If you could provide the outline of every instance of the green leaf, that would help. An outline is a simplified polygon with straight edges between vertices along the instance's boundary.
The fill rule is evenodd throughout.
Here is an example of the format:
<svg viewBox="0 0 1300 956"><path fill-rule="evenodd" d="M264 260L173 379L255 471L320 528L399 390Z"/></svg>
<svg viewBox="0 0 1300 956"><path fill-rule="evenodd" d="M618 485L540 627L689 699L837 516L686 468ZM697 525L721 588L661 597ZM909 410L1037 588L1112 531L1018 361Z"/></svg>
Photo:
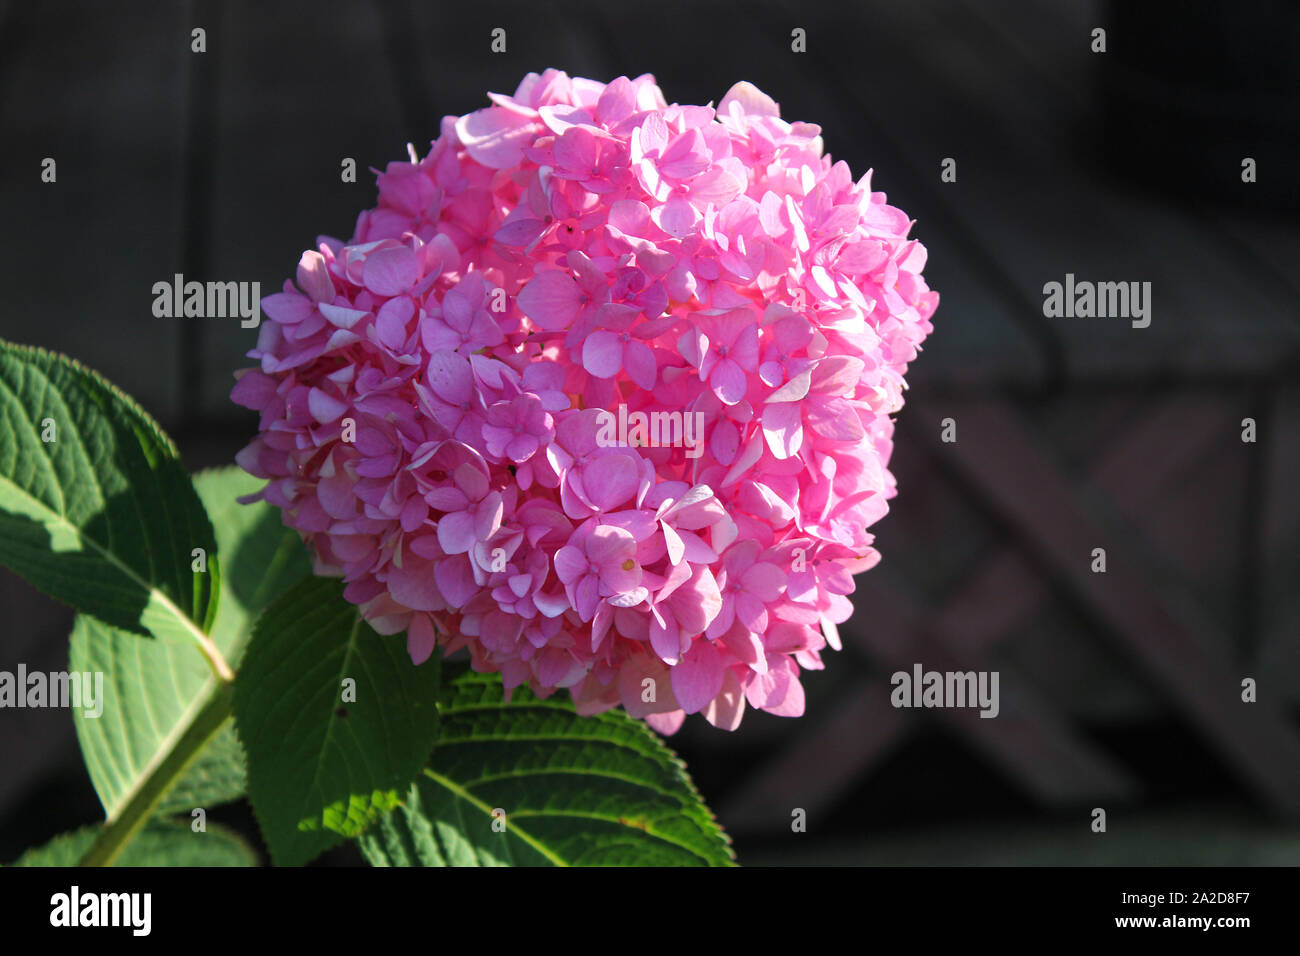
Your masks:
<svg viewBox="0 0 1300 956"><path fill-rule="evenodd" d="M104 673L107 700L101 717L87 717L82 709L74 711L74 721L87 768L109 818L115 817L214 690L217 682L204 662L190 647L147 640L79 614L71 637L70 670ZM263 482L232 467L197 474L194 484L214 527L223 569L220 608L210 636L227 661L236 666L246 644L255 618L262 608L310 570L305 551L297 534L281 525L278 510L263 502L241 506L236 498L257 490ZM162 814L215 806L243 795L245 784L244 760L232 723L228 721L161 801L157 811Z"/></svg>
<svg viewBox="0 0 1300 956"><path fill-rule="evenodd" d="M0 341L0 561L46 593L125 631L198 646L211 656L206 631L217 608L218 579L213 530L173 446L155 422L128 397L96 374L65 357ZM208 571L192 571L193 550L200 547L207 555Z"/></svg>
<svg viewBox="0 0 1300 956"><path fill-rule="evenodd" d="M540 865L732 865L730 842L698 795L681 762L647 726L619 711L579 717L569 700L558 695L542 700L520 687L506 703L499 675L468 674L444 686L438 744L430 763L398 808L358 841L370 863L381 866Z"/></svg>
<svg viewBox="0 0 1300 956"><path fill-rule="evenodd" d="M211 632L214 641L222 648L232 666L236 667L259 615L275 599L312 571L306 549L297 533L283 524L279 509L262 501L241 505L237 499L260 490L267 483L233 466L199 472L193 482L215 530L222 568L220 609Z"/></svg>
<svg viewBox="0 0 1300 956"><path fill-rule="evenodd" d="M395 804L427 760L437 733L438 657L418 667L411 665L402 636L379 636L343 598L341 582L309 576L272 604L258 621L236 681L234 707L237 728L247 757L250 798L276 865L300 865L344 838L357 835ZM343 698L344 679L355 681L355 699Z"/></svg>
<svg viewBox="0 0 1300 956"><path fill-rule="evenodd" d="M101 716L88 717L81 708L74 711L74 723L88 773L109 819L115 819L174 746L217 687L217 681L200 657L189 648L147 641L83 614L76 617L70 641L70 670L104 674L104 704ZM163 797L157 811L168 812L214 806L242 793L242 768L237 758L231 767L227 750L217 765L204 756L226 732L220 732ZM182 780L191 784L179 790Z"/></svg>
<svg viewBox="0 0 1300 956"><path fill-rule="evenodd" d="M189 823L165 820L154 820L138 833L117 861L117 866L218 867L247 867L260 865L255 851L233 832L212 824L207 825L206 832L193 832ZM86 827L57 837L45 845L27 851L12 865L19 867L62 867L75 866L95 840L99 827Z"/></svg>
<svg viewBox="0 0 1300 956"><path fill-rule="evenodd" d="M243 753L231 718L204 748L195 761L164 796L155 813L164 815L181 812L187 813L196 808L210 809L243 797L246 791L246 771Z"/></svg>

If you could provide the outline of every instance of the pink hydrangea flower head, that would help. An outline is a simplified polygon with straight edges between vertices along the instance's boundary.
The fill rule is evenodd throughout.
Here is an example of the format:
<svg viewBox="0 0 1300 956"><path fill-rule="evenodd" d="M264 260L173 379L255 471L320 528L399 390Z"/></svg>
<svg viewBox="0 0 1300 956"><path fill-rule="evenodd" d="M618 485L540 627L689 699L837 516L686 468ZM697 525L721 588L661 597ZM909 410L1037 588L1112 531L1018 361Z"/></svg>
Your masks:
<svg viewBox="0 0 1300 956"><path fill-rule="evenodd" d="M295 280L262 301L267 319L231 398L261 414L259 433L237 459L310 546L318 572L343 578L346 595L381 634L405 633L411 658L466 650L474 668L545 696L566 688L583 714L620 706L669 734L692 712L727 730L738 726L747 706L789 717L803 713L802 671L821 668L823 647L838 648L855 575L879 560L869 530L896 490L887 466L907 368L928 333L939 296L924 281L925 248L907 237L913 223L870 184L824 154L818 126L781 119L776 102L748 83L737 84L716 107L669 104L650 75L603 84L548 69L474 113L444 119L428 154L391 164L378 176L378 204L360 215L348 242L323 237L298 262Z"/></svg>

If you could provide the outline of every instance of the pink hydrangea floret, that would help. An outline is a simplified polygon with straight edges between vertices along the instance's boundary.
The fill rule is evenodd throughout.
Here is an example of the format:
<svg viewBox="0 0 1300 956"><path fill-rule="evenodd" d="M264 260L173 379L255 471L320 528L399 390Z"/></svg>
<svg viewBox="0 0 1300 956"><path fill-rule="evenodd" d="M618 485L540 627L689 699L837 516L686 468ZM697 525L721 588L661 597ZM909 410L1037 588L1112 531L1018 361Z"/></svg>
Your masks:
<svg viewBox="0 0 1300 956"><path fill-rule="evenodd" d="M244 470L269 481L260 493L309 544L318 573L342 577L346 595L380 634L405 633L411 659L466 649L474 668L546 696L564 687L585 715L619 706L668 734L697 711L718 727L737 728L747 705L785 717L803 713L802 670L821 669L824 646L838 649L856 575L879 560L869 529L896 491L887 467L906 369L929 331L938 299L920 275L927 259L906 215L825 154L818 126L782 120L776 103L749 83L736 84L717 107L669 105L650 75L603 84L549 69L468 116L445 118L427 156L393 163L378 175L379 205L361 214L349 242L323 237L299 261L295 282L265 298L254 367L241 372L231 398L260 413L260 433L237 457Z"/></svg>

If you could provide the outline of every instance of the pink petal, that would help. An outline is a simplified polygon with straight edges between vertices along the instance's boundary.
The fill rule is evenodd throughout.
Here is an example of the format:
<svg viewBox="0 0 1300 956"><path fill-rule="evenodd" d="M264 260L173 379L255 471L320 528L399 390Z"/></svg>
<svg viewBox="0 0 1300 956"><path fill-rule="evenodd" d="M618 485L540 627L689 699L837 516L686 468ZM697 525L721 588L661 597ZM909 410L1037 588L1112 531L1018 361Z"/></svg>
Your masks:
<svg viewBox="0 0 1300 956"><path fill-rule="evenodd" d="M482 165L495 169L505 169L520 163L523 158L523 149L534 136L534 121L527 117L494 105L459 118L455 125L456 135L465 146L471 158Z"/></svg>
<svg viewBox="0 0 1300 956"><path fill-rule="evenodd" d="M721 690L704 710L704 716L713 726L730 731L736 730L741 723L745 706L745 699L738 678L729 668L725 673Z"/></svg>
<svg viewBox="0 0 1300 956"><path fill-rule="evenodd" d="M746 81L741 81L732 86L718 105L718 113L726 115L729 111L732 103L736 103L742 114L779 117L779 107L777 103L751 83Z"/></svg>
<svg viewBox="0 0 1300 956"><path fill-rule="evenodd" d="M355 515L358 502L353 492L353 483L341 469L335 475L320 479L317 484L317 495L323 508L331 517L342 520L350 519Z"/></svg>
<svg viewBox="0 0 1300 956"><path fill-rule="evenodd" d="M781 702L764 708L768 712L777 716L792 717L801 717L805 710L805 694L800 681L797 675L792 675L789 679L784 697Z"/></svg>
<svg viewBox="0 0 1300 956"><path fill-rule="evenodd" d="M665 523L661 527L670 563L674 565L679 564L685 555L685 545L681 537L673 527Z"/></svg>
<svg viewBox="0 0 1300 956"><path fill-rule="evenodd" d="M528 460L537 450L540 444L538 438L529 434L522 434L512 438L506 448L506 457L517 463L522 463Z"/></svg>
<svg viewBox="0 0 1300 956"><path fill-rule="evenodd" d="M350 329L369 313L365 311L322 303L317 307L321 314L333 325L342 330Z"/></svg>
<svg viewBox="0 0 1300 956"><path fill-rule="evenodd" d="M856 411L842 398L831 398L820 401L809 401L807 405L809 427L817 433L832 440L850 442L860 441L866 434Z"/></svg>
<svg viewBox="0 0 1300 956"><path fill-rule="evenodd" d="M548 648L539 654L535 672L540 683L546 686L560 686L567 676L574 670L575 666L585 671L567 650L555 648Z"/></svg>
<svg viewBox="0 0 1300 956"><path fill-rule="evenodd" d="M392 298L380 308L376 316L375 325L376 335L381 343L391 349L398 350L403 347L408 336L407 324L414 314L414 304L409 297Z"/></svg>
<svg viewBox="0 0 1300 956"><path fill-rule="evenodd" d="M594 460L583 469L583 484L593 504L602 511L610 511L628 501L636 492L638 481L638 473L633 457L625 454L608 454Z"/></svg>
<svg viewBox="0 0 1300 956"><path fill-rule="evenodd" d="M735 621L735 610L736 602L734 593L727 593L722 598L719 612L708 625L705 634L710 639L715 639L728 632L732 627Z"/></svg>
<svg viewBox="0 0 1300 956"><path fill-rule="evenodd" d="M476 511L475 534L477 541L486 541L499 529L504 512L503 498L500 492L492 491L483 498Z"/></svg>
<svg viewBox="0 0 1300 956"><path fill-rule="evenodd" d="M437 564L434 574L436 584L448 606L454 609L463 608L473 597L478 590L468 556L460 555L442 560Z"/></svg>
<svg viewBox="0 0 1300 956"><path fill-rule="evenodd" d="M680 709L666 713L658 714L649 714L644 718L646 723L657 732L665 736L670 736L676 733L680 728L685 719L685 712Z"/></svg>
<svg viewBox="0 0 1300 956"><path fill-rule="evenodd" d="M626 347L623 358L624 364L629 377L641 388L650 391L654 389L657 380L658 368L654 353L650 347L639 341L630 341Z"/></svg>
<svg viewBox="0 0 1300 956"><path fill-rule="evenodd" d="M413 664L417 666L421 664L431 656L435 646L435 634L431 623L426 615L414 615L407 631L407 648Z"/></svg>
<svg viewBox="0 0 1300 956"><path fill-rule="evenodd" d="M599 588L597 579L591 574L579 580L574 593L574 606L581 620L585 622L590 621L594 615L599 599Z"/></svg>
<svg viewBox="0 0 1300 956"><path fill-rule="evenodd" d="M301 322L310 316L315 308L312 301L302 295L295 293L276 293L262 298L260 307L272 321L287 325L293 325Z"/></svg>
<svg viewBox="0 0 1300 956"><path fill-rule="evenodd" d="M728 650L744 663L760 674L767 672L767 663L765 651L761 638L757 634L743 628L730 628L722 640Z"/></svg>
<svg viewBox="0 0 1300 956"><path fill-rule="evenodd" d="M756 367L758 355L758 330L756 325L748 324L738 335L731 349L729 357L745 368L752 369Z"/></svg>
<svg viewBox="0 0 1300 956"><path fill-rule="evenodd" d="M767 403L786 403L800 401L806 397L809 392L811 381L811 371L807 369L797 375L767 398Z"/></svg>
<svg viewBox="0 0 1300 956"><path fill-rule="evenodd" d="M617 334L606 330L596 330L588 336L583 346L583 367L591 374L599 378L612 378L621 370L623 362L623 348Z"/></svg>
<svg viewBox="0 0 1300 956"><path fill-rule="evenodd" d="M696 641L684 657L671 671L671 682L674 693L685 714L696 713L709 704L722 688L725 670L721 655L713 645L706 641Z"/></svg>
<svg viewBox="0 0 1300 956"><path fill-rule="evenodd" d="M740 432L738 427L731 421L724 419L714 425L710 439L710 450L719 463L725 466L729 466L734 462L740 446Z"/></svg>
<svg viewBox="0 0 1300 956"><path fill-rule="evenodd" d="M636 93L630 80L626 77L619 77L608 84L597 101L595 117L598 122L610 126L632 114L636 106Z"/></svg>
<svg viewBox="0 0 1300 956"><path fill-rule="evenodd" d="M319 252L308 250L302 254L297 271L297 285L311 299L316 302L332 302L335 296L335 289L324 258Z"/></svg>
<svg viewBox="0 0 1300 956"><path fill-rule="evenodd" d="M774 456L782 460L790 458L798 452L802 444L802 412L799 404L791 402L770 404L765 407L762 414L763 433Z"/></svg>
<svg viewBox="0 0 1300 956"><path fill-rule="evenodd" d="M575 126L569 128L556 140L553 148L556 164L565 169L583 173L585 178L595 167L597 160L597 139L590 131Z"/></svg>
<svg viewBox="0 0 1300 956"><path fill-rule="evenodd" d="M670 600L673 611L684 632L692 636L703 632L719 614L723 607L724 601L716 580L708 568L698 568L689 583L678 589Z"/></svg>
<svg viewBox="0 0 1300 956"><path fill-rule="evenodd" d="M736 177L720 166L715 166L692 180L690 186L690 196L695 203L712 203L723 207L741 193L745 187L744 181Z"/></svg>
<svg viewBox="0 0 1300 956"><path fill-rule="evenodd" d="M566 584L571 583L586 573L589 563L587 556L580 548L570 545L566 545L558 550L555 555L553 561L556 573L560 580Z"/></svg>
<svg viewBox="0 0 1300 956"><path fill-rule="evenodd" d="M416 530L423 525L428 516L428 506L420 496L414 494L402 508L400 515L400 524L403 530L408 534Z"/></svg>
<svg viewBox="0 0 1300 956"><path fill-rule="evenodd" d="M709 377L709 382L718 398L726 405L735 405L746 396L747 382L744 372L738 364L729 358L724 358L717 362Z"/></svg>
<svg viewBox="0 0 1300 956"><path fill-rule="evenodd" d="M338 420L349 407L346 403L327 394L319 388L312 387L308 396L308 404L310 413L315 420L323 424L327 424Z"/></svg>
<svg viewBox="0 0 1300 956"><path fill-rule="evenodd" d="M273 399L276 393L277 380L256 369L249 369L240 376L231 392L231 400L244 407L260 411Z"/></svg>
<svg viewBox="0 0 1300 956"><path fill-rule="evenodd" d="M406 245L391 248L375 250L367 256L363 271L363 282L370 291L383 296L394 296L406 291L413 285L418 275L418 262L415 253Z"/></svg>
<svg viewBox="0 0 1300 956"><path fill-rule="evenodd" d="M415 610L436 610L442 606L442 596L434 579L433 568L429 563L408 558L403 567L390 570L387 581L389 592L394 600L405 607Z"/></svg>
<svg viewBox="0 0 1300 956"><path fill-rule="evenodd" d="M438 520L437 533L439 544L448 555L464 554L478 541L475 532L475 517L466 510L445 515Z"/></svg>
<svg viewBox="0 0 1300 956"><path fill-rule="evenodd" d="M498 229L493 238L507 246L518 247L524 247L540 236L546 227L542 220L534 218L521 218L505 223Z"/></svg>
<svg viewBox="0 0 1300 956"><path fill-rule="evenodd" d="M787 575L775 565L765 561L753 564L742 573L741 580L744 589L761 600L768 602L776 600L787 581Z"/></svg>
<svg viewBox="0 0 1300 956"><path fill-rule="evenodd" d="M685 198L675 197L653 211L652 218L664 231L677 238L684 238L692 233L699 218L696 208Z"/></svg>
<svg viewBox="0 0 1300 956"><path fill-rule="evenodd" d="M681 653L681 646L680 633L675 621L670 617L661 622L653 618L650 627L650 639L651 645L655 652L665 664L674 665L678 664Z"/></svg>
<svg viewBox="0 0 1300 956"><path fill-rule="evenodd" d="M735 604L736 618L749 630L758 633L765 632L768 620L765 604L749 592L741 591L735 594Z"/></svg>
<svg viewBox="0 0 1300 956"><path fill-rule="evenodd" d="M483 499L488 492L489 487L489 480L484 467L480 464L466 461L456 467L453 473L453 478L458 488L472 501Z"/></svg>
<svg viewBox="0 0 1300 956"><path fill-rule="evenodd" d="M469 504L469 498L459 489L451 486L432 489L424 495L427 504L433 509L444 512L455 512L464 510Z"/></svg>
<svg viewBox="0 0 1300 956"><path fill-rule="evenodd" d="M570 326L580 311L582 293L577 283L567 272L554 269L543 273L529 280L518 295L518 304L521 310L541 328L548 331L562 330Z"/></svg>
<svg viewBox="0 0 1300 956"><path fill-rule="evenodd" d="M473 378L469 363L462 357L451 351L441 350L435 352L430 356L426 375L429 387L441 398L450 403L459 405L469 400L474 389Z"/></svg>

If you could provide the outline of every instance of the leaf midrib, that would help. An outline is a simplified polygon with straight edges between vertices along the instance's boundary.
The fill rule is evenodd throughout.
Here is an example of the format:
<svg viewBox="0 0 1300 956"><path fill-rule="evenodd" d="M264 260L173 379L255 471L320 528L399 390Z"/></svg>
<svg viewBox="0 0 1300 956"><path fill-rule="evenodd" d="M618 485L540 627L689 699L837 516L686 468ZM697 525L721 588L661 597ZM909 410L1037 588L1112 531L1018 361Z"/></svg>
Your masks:
<svg viewBox="0 0 1300 956"><path fill-rule="evenodd" d="M546 767L537 769L518 769L481 775L465 783L467 787L487 783L515 780L538 776L557 775L592 776L619 782L648 791L661 798L676 801L685 813L688 808L680 795L659 787L645 780L621 773L600 768L566 767ZM443 747L443 742L439 742L439 747Z"/></svg>
<svg viewBox="0 0 1300 956"><path fill-rule="evenodd" d="M569 866L562 857L556 856L547 845L514 822L521 817L566 817L576 819L593 819L638 831L660 842L685 852L708 865L712 864L712 859L691 845L650 827L632 827L618 818L579 810L523 809L508 814L511 820L506 827L506 834L514 834L557 866ZM493 809L458 783L453 782L429 767L424 767L425 776L489 817L493 816ZM599 770L580 770L551 769L540 771L527 771L517 774L498 774L497 779L510 779L548 773L584 773L599 777L608 777L634 784L652 792L659 792L653 787L647 787L645 783ZM477 783L494 778L481 778Z"/></svg>
<svg viewBox="0 0 1300 956"><path fill-rule="evenodd" d="M492 808L459 785L429 768L424 768L423 773L433 781L446 789L459 799L481 811L489 818L493 818ZM532 848L557 867L566 867L570 865L546 846L543 842L515 824L507 823L506 836L513 834Z"/></svg>
<svg viewBox="0 0 1300 956"><path fill-rule="evenodd" d="M107 813L107 820L111 822L131 801L171 752L176 744L189 728L195 717L207 704L216 685L215 679L210 676L205 680L203 685L166 734L160 738L148 762L132 775L133 779L130 785ZM166 792L161 795L166 798Z"/></svg>
<svg viewBox="0 0 1300 956"><path fill-rule="evenodd" d="M321 785L321 780L326 754L330 748L334 729L341 721L332 710L319 749L310 787L305 791L300 810L296 815L300 822L312 807L320 805L321 811L311 811L312 819L316 819L324 812L324 791ZM341 687L341 681L347 672L348 664L355 652L357 638L361 628L361 617L359 613L353 615L352 624L344 650L338 676L334 684L336 688ZM314 791L322 799L312 800L311 795Z"/></svg>

